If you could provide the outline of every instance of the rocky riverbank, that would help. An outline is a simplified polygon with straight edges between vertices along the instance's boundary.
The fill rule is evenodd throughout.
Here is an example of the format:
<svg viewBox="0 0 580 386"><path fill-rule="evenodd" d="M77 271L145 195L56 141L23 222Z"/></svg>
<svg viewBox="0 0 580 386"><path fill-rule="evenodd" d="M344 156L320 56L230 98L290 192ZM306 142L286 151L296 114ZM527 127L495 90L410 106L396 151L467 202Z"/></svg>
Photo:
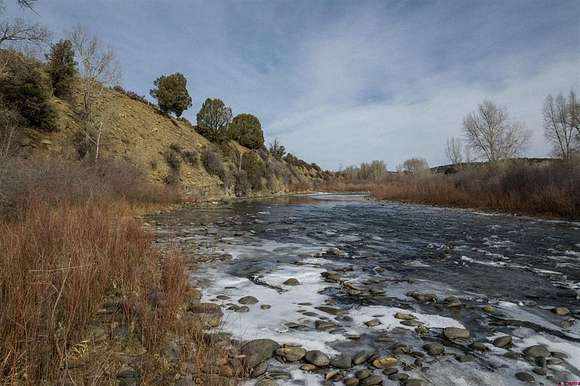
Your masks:
<svg viewBox="0 0 580 386"><path fill-rule="evenodd" d="M574 285L576 274L575 246L580 246L573 225L454 212L418 207L415 220L407 212L384 218L384 206L372 202L338 201L326 196L323 201L261 202L183 211L151 219L159 242L178 244L197 266L190 281L201 289L201 299L187 311L192 319L211 321L207 334L227 341L227 355L210 370L224 382L254 385L494 385L551 384L580 378L580 331L577 321L580 316ZM539 260L525 266L532 258L516 262L517 257L527 253L525 248L558 262L568 272L548 271ZM536 244L538 238L523 244L516 236L521 228L528 234L541 233L547 238L559 237L558 243ZM437 238L441 229L457 241L436 244L429 238ZM468 237L457 232L470 223ZM466 248L466 239L473 245L473 249ZM407 216L403 223L394 220Z"/></svg>

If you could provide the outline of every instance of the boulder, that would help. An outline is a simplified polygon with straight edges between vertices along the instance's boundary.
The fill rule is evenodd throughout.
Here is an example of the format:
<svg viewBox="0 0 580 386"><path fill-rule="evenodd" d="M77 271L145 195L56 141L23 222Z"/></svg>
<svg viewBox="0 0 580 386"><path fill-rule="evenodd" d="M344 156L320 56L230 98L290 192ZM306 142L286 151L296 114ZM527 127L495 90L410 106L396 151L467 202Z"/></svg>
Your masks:
<svg viewBox="0 0 580 386"><path fill-rule="evenodd" d="M493 342L493 345L497 347L502 348L510 347L512 344L512 337L508 335L507 335L496 338Z"/></svg>
<svg viewBox="0 0 580 386"><path fill-rule="evenodd" d="M327 355L322 352L318 350L312 350L307 352L304 359L307 362L318 367L325 367L329 365L330 363L330 359Z"/></svg>
<svg viewBox="0 0 580 386"><path fill-rule="evenodd" d="M244 364L248 369L252 369L259 364L271 358L275 352L279 347L278 343L270 339L256 339L248 342L241 347L240 352L244 357Z"/></svg>
<svg viewBox="0 0 580 386"><path fill-rule="evenodd" d="M258 299L256 297L250 296L246 296L241 298L237 301L241 304L248 305L252 305L258 303Z"/></svg>
<svg viewBox="0 0 580 386"><path fill-rule="evenodd" d="M435 356L443 354L445 351L445 349L443 345L439 343L433 342L435 343L429 343L424 345L423 348L429 355Z"/></svg>
<svg viewBox="0 0 580 386"><path fill-rule="evenodd" d="M306 354L306 350L301 347L283 347L276 350L275 354L280 357L282 357L285 361L290 362L295 362L301 360Z"/></svg>
<svg viewBox="0 0 580 386"><path fill-rule="evenodd" d="M289 286L296 286L301 284L297 279L293 278L289 278L282 284Z"/></svg>
<svg viewBox="0 0 580 386"><path fill-rule="evenodd" d="M523 351L524 355L530 358L543 357L547 357L551 354L550 353L547 348L543 345L535 345L528 347Z"/></svg>

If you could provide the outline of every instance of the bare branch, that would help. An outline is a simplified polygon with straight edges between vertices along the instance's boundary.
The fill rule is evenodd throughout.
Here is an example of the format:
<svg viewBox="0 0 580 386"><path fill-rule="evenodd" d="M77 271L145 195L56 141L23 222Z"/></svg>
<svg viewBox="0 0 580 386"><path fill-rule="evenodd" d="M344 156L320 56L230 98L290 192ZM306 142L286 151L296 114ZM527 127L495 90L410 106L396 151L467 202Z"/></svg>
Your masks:
<svg viewBox="0 0 580 386"><path fill-rule="evenodd" d="M17 19L13 21L4 21L0 22L0 47L7 42L22 42L39 45L47 43L50 39L50 34L48 30L40 24L36 23L31 24L26 22L21 19Z"/></svg>
<svg viewBox="0 0 580 386"><path fill-rule="evenodd" d="M462 146L463 148L460 138L451 137L447 139L445 152L447 157L451 164L461 164L463 161Z"/></svg>

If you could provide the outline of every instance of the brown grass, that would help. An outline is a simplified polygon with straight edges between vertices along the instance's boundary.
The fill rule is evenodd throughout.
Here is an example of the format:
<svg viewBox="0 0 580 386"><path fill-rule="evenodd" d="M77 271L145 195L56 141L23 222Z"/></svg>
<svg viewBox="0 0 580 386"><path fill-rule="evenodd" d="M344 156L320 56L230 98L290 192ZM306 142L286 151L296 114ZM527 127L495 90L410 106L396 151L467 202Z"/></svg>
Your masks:
<svg viewBox="0 0 580 386"><path fill-rule="evenodd" d="M0 175L0 194L3 214L0 225L0 384L59 384L69 377L69 361L75 356L76 344L83 342L97 318L98 311L113 298L118 310L115 323L127 326L134 339L146 352L141 358L143 362L143 380L154 379L159 368L151 364L159 361L159 356L169 335L187 333L185 341L199 341L203 334L201 326L181 321L181 309L188 295L187 272L183 258L172 252L163 253L154 247L152 235L144 230L142 222L133 216L135 206L176 202L176 193L146 185L131 167L115 164L87 165L44 159L30 161L12 160L3 165ZM197 344L196 360L200 365L205 361L204 348L222 356L215 346ZM103 361L111 360L106 354ZM108 383L101 379L98 384Z"/></svg>
<svg viewBox="0 0 580 386"><path fill-rule="evenodd" d="M496 165L460 170L457 174L447 175L439 174L422 176L404 175L392 177L388 182L375 186L371 193L376 198L386 200L395 200L448 206L494 210L511 213L516 213L575 219L580 218L580 164L576 161L565 162L554 161L547 164L531 164L524 162L512 162Z"/></svg>

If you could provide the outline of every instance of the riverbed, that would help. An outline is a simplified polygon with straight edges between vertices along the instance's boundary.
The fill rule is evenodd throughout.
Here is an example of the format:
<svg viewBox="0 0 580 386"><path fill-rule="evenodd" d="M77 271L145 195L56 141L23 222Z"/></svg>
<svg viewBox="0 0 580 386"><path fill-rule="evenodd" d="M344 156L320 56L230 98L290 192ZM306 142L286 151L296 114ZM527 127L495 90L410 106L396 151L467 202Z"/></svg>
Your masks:
<svg viewBox="0 0 580 386"><path fill-rule="evenodd" d="M203 256L207 262L198 266L191 278L193 284L203 289L203 301L223 305L224 317L220 329L243 341L269 337L280 344L299 345L307 350L319 350L331 357L351 358L362 352L375 356L363 363L333 370L338 373L327 381L329 369L303 371L301 362L289 362L277 357L271 360L267 375L281 385L309 385L340 384L360 370L369 369L387 385L404 384L405 379L414 379L425 385L521 385L525 381L548 384L580 379L580 284L580 223L478 213L464 210L375 201L359 194L315 194L184 209L150 218L159 242L176 245L193 259ZM396 366L386 369L371 365L375 357L396 357ZM460 331L468 331L469 336L445 338L444 331ZM537 346L545 348L546 354L537 356L526 349ZM256 298L256 302L238 302L243 297Z"/></svg>

